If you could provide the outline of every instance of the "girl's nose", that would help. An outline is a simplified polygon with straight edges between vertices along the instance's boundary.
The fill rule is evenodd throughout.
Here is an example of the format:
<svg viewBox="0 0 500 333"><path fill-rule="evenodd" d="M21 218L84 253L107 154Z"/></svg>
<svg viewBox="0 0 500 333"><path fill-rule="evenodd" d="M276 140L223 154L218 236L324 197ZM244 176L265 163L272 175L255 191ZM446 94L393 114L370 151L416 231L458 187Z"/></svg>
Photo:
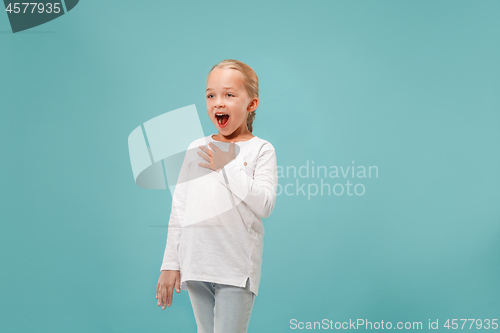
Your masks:
<svg viewBox="0 0 500 333"><path fill-rule="evenodd" d="M220 108L224 107L224 105L222 99L218 98L215 103L215 108Z"/></svg>

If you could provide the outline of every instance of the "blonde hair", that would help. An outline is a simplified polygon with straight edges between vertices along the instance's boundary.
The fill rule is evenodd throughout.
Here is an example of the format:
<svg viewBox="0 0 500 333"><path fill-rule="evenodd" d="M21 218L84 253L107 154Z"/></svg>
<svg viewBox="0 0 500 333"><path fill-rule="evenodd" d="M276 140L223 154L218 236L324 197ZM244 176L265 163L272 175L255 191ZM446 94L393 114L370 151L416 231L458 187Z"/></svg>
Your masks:
<svg viewBox="0 0 500 333"><path fill-rule="evenodd" d="M233 69L238 71L242 73L244 86L248 94L252 98L259 98L259 93L258 78L256 73L251 67L244 63L240 61L232 59L226 59L217 64L213 66L209 73L210 74L215 68L228 69ZM255 110L247 115L247 127L251 133L253 130L253 123L255 116Z"/></svg>

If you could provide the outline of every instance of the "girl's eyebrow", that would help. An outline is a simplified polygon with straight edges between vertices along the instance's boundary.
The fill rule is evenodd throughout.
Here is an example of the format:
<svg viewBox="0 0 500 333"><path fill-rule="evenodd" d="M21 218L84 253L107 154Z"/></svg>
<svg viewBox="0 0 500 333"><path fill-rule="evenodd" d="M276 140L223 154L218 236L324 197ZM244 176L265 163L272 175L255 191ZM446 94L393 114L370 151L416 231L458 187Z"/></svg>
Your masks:
<svg viewBox="0 0 500 333"><path fill-rule="evenodd" d="M228 90L232 90L230 89L235 90L237 90L233 87L223 87L223 89ZM210 90L214 90L211 88L207 88L206 91Z"/></svg>

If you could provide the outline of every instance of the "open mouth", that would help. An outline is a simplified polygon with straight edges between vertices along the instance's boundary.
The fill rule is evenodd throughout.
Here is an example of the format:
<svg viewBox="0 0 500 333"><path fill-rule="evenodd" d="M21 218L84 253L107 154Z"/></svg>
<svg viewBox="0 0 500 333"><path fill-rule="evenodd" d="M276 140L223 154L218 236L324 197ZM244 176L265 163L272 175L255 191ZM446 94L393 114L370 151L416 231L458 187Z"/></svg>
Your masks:
<svg viewBox="0 0 500 333"><path fill-rule="evenodd" d="M229 116L228 114L224 113L216 113L215 115L218 123L221 128L226 126L228 122Z"/></svg>

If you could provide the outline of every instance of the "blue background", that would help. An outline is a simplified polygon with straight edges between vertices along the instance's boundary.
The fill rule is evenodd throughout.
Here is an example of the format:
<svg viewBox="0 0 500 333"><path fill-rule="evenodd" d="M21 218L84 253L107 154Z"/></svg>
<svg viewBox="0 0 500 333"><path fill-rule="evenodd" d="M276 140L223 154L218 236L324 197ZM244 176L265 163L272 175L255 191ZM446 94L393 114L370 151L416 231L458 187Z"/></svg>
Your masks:
<svg viewBox="0 0 500 333"><path fill-rule="evenodd" d="M250 332L288 332L291 318L303 322L329 319L342 322L361 318L376 322L421 321L426 329L429 321L439 319L440 330L447 318L500 318L500 172L500 62L500 1L283 1L221 2L113 1L81 1L70 13L38 27L12 35L6 13L0 15L1 220L0 329L4 332L195 332L196 326L187 291L174 295L173 306L163 311L156 305L155 292L165 245L171 200L169 191L145 190L134 184L126 140L132 130L153 117L190 104L196 104L206 136L217 131L207 116L204 95L206 75L214 64L229 57L250 64L259 75L261 95L252 133L271 142L277 151L278 166L324 165L329 166L378 166L379 175L370 179L324 179L330 183L364 183L365 195L279 196L273 214L266 220L262 281L250 324ZM296 179L282 177L279 184L295 183ZM302 182L319 183L317 179L298 179Z"/></svg>

